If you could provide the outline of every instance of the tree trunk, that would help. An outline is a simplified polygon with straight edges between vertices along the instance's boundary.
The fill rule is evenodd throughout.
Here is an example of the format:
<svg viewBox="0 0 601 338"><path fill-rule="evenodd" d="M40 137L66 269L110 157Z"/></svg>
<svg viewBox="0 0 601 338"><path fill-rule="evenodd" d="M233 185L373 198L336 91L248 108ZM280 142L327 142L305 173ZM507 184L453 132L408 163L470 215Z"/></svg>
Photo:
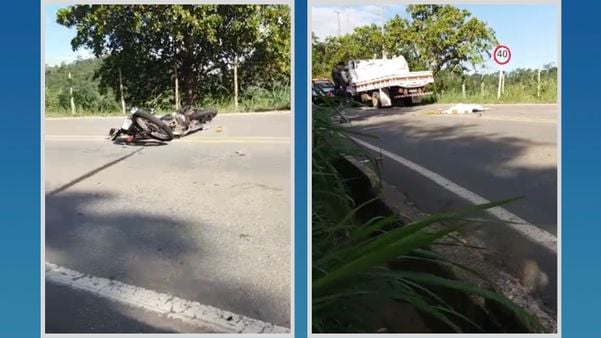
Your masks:
<svg viewBox="0 0 601 338"><path fill-rule="evenodd" d="M196 101L195 86L196 83L192 68L189 60L184 60L181 70L182 85L183 87L182 97L183 105L188 107L194 106Z"/></svg>
<svg viewBox="0 0 601 338"><path fill-rule="evenodd" d="M181 76L183 88L183 94L182 100L185 106L190 107L194 107L196 103L197 99L197 83L198 85L196 74L194 74L194 66L193 43L189 35L184 35L184 45L182 62L181 71Z"/></svg>

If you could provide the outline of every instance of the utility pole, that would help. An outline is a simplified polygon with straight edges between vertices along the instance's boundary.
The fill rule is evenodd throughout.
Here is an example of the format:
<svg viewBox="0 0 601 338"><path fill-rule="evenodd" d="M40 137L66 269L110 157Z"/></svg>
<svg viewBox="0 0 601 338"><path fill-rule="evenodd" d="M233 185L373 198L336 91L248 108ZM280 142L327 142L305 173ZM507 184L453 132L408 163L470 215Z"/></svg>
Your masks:
<svg viewBox="0 0 601 338"><path fill-rule="evenodd" d="M350 21L346 6L345 7L346 23L346 29L347 33L350 33L351 31L350 25Z"/></svg>
<svg viewBox="0 0 601 338"><path fill-rule="evenodd" d="M235 110L237 113L238 109L238 59L237 55L235 56L234 57L234 98Z"/></svg>
<svg viewBox="0 0 601 338"><path fill-rule="evenodd" d="M335 10L335 12L337 15L338 32L338 37L342 36L341 35L341 26L340 17L341 11L339 10Z"/></svg>
<svg viewBox="0 0 601 338"><path fill-rule="evenodd" d="M382 40L382 55L383 59L386 59L387 57L385 49L385 32L384 28L385 24L384 10L384 6L382 6L380 7L381 11L381 18L382 24L381 28Z"/></svg>
<svg viewBox="0 0 601 338"><path fill-rule="evenodd" d="M69 72L68 75L69 82L70 88L70 103L72 115L75 115L75 106L73 94L72 79L71 72Z"/></svg>
<svg viewBox="0 0 601 338"><path fill-rule="evenodd" d="M123 114L126 114L125 102L124 97L124 90L123 86L122 73L121 68L119 68L119 81L120 95L122 111Z"/></svg>

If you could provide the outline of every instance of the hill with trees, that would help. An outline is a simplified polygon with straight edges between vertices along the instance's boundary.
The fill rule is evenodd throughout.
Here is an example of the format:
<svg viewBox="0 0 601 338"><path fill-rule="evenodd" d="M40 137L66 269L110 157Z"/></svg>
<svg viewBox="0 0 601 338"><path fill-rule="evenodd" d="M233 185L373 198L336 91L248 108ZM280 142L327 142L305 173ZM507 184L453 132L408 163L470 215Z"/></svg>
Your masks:
<svg viewBox="0 0 601 338"><path fill-rule="evenodd" d="M290 11L287 5L77 5L58 10L57 22L77 31L71 43L74 50L85 48L91 51L97 58L46 68L46 112L59 112L70 111L70 92L73 87L73 99L78 113L103 113L121 110L121 91L126 106L151 106L165 111L183 105L214 105L226 110L232 110L237 86L240 110L265 110L290 108Z"/></svg>

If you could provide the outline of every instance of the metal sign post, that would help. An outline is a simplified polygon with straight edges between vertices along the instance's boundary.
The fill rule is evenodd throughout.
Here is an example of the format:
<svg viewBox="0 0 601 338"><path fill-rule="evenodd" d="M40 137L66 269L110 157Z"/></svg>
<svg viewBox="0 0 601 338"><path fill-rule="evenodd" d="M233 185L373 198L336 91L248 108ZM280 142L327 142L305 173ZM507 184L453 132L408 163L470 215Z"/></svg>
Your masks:
<svg viewBox="0 0 601 338"><path fill-rule="evenodd" d="M497 95L497 99L500 99L502 92L504 92L503 88L504 86L504 77L503 66L509 63L511 59L511 51L507 46L503 45L499 45L494 48L493 54L493 59L499 66L499 79Z"/></svg>

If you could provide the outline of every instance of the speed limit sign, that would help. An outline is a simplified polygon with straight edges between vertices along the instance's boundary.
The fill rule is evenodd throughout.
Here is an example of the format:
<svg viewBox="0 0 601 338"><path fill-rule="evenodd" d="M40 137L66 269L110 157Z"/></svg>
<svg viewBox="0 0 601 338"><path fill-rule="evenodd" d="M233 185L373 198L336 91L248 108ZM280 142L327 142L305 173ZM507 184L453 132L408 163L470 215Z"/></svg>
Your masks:
<svg viewBox="0 0 601 338"><path fill-rule="evenodd" d="M507 46L503 45L499 45L495 47L493 54L493 58L495 62L499 65L503 65L508 64L511 58L511 52L509 48Z"/></svg>

